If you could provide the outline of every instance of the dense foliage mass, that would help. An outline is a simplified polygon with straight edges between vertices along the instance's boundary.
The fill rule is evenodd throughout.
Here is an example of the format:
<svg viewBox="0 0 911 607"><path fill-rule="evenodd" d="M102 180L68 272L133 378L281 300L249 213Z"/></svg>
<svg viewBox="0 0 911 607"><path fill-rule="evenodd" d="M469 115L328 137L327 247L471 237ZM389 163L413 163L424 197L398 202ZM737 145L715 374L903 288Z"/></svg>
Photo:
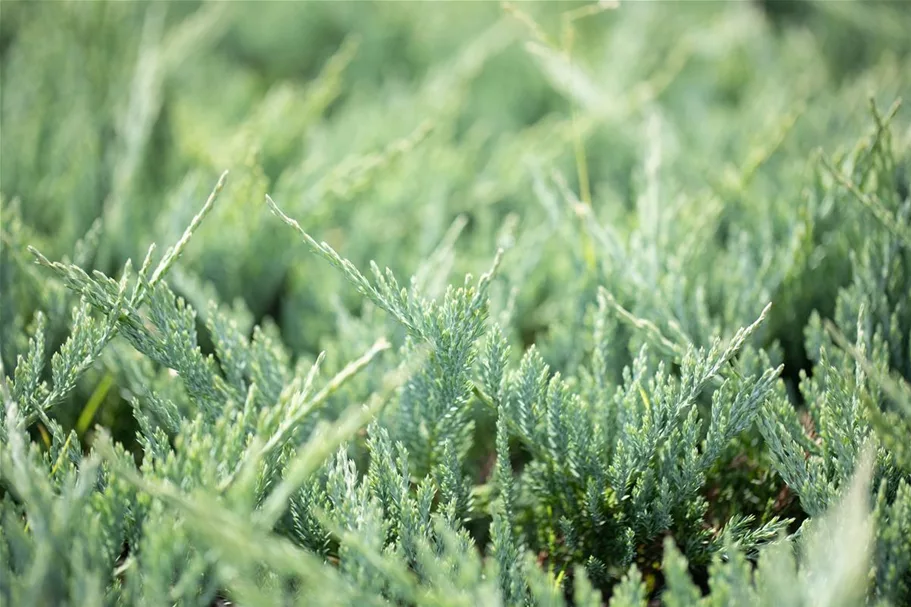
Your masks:
<svg viewBox="0 0 911 607"><path fill-rule="evenodd" d="M2 77L0 308L3 413L0 422L0 598L3 605L648 605L909 605L911 596L911 121L900 100L911 93L911 12L899 2L509 4L4 2L0 34Z"/></svg>

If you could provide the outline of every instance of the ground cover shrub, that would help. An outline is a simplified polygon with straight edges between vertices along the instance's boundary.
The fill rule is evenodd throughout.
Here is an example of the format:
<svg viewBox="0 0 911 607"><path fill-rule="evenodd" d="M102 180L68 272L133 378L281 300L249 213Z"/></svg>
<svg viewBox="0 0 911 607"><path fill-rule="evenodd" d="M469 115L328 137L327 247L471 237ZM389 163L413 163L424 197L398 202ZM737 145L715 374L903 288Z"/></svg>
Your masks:
<svg viewBox="0 0 911 607"><path fill-rule="evenodd" d="M901 102L911 90L911 15L899 2L522 4L10 2L0 22L0 191L2 214L0 249L0 597L5 605L907 605L911 600L911 124Z"/></svg>

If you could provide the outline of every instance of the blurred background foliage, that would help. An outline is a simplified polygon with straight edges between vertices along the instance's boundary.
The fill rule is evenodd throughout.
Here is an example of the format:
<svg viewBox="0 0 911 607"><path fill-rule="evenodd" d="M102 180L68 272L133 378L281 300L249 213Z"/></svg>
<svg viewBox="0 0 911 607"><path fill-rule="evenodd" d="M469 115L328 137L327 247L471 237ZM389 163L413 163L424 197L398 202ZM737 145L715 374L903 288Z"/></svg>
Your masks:
<svg viewBox="0 0 911 607"><path fill-rule="evenodd" d="M831 316L837 291L851 281L850 252L865 225L856 204L834 188L819 166L820 148L837 161L870 129L869 97L883 110L910 91L911 12L903 2L623 2L617 7L581 3L145 2L59 2L4 2L0 24L2 225L0 336L4 369L14 369L36 310L48 313L51 352L66 334L73 298L34 265L26 246L109 273L142 258L149 243L174 243L223 170L230 170L229 184L172 275L172 286L203 314L209 297L246 307L254 320L272 322L293 355L311 358L323 348L336 368L362 351L385 327L351 319L374 314L331 267L303 251L296 235L277 222L263 203L267 192L311 233L363 268L371 259L408 277L451 235L456 252L430 278L441 286L463 273L484 271L503 238L516 242L493 289L493 311L521 347L534 343L554 369L571 373L588 345L596 285L606 283L625 307L665 328L669 317L696 344L750 323L768 300L776 304L760 339L780 355L792 380L807 365L803 329L812 310ZM72 424L106 372L98 368L55 414ZM117 389L105 393L98 421L115 429L133 423ZM610 229L615 255L594 254L589 219ZM893 119L900 142L909 141L907 111ZM908 188L907 156L888 188Z"/></svg>

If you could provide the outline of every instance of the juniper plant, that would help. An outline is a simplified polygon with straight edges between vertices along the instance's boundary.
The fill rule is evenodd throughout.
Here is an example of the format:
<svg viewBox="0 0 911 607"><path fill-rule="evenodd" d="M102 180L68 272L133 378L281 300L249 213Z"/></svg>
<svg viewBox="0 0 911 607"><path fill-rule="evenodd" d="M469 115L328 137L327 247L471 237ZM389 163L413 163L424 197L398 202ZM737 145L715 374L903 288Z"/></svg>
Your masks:
<svg viewBox="0 0 911 607"><path fill-rule="evenodd" d="M810 2L791 15L754 3L663 6L633 4L426 7L340 4L174 6L99 2L91 5L11 3L0 26L2 153L0 280L0 596L4 605L612 605L906 605L911 599L911 200L908 184L911 130L900 100L911 92L907 17L897 6Z"/></svg>

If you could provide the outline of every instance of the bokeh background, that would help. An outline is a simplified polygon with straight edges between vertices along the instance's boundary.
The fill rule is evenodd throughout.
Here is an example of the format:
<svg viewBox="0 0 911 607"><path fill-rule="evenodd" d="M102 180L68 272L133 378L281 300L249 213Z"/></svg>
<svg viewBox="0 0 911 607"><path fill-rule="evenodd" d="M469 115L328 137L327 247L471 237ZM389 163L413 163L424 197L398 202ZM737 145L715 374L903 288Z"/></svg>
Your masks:
<svg viewBox="0 0 911 607"><path fill-rule="evenodd" d="M138 264L152 241L164 248L177 239L224 169L230 172L227 186L169 281L202 315L210 298L237 305L279 335L291 355L309 359L325 348L330 370L362 352L383 326L354 320L373 313L333 268L308 253L296 235L269 213L263 198L268 193L316 238L327 241L361 268L373 259L405 278L452 236L455 255L443 256L429 293L467 273L484 272L503 238L518 243L493 294L493 313L509 315L510 338L523 345L534 343L557 370L572 371L580 357L596 280L579 278L593 262L590 244L578 235L582 204L617 236L621 254L603 268L619 298L634 312L661 322L651 292L662 292L687 334L701 341L751 322L769 299L777 302L765 341L777 345L792 378L806 365L802 329L813 308L832 313L835 292L851 278L843 199L815 199L806 192L819 182L818 149L836 157L869 129L871 97L882 111L910 91L911 12L905 2L622 2L616 7L586 3L408 2L3 2L0 26L2 81L0 164L3 227L0 325L4 368L14 368L38 308L48 313L51 353L67 334L73 296L55 287L25 248L31 244L50 259L69 259L116 276L128 257ZM117 389L108 392L95 420L131 435L129 409ZM98 368L56 413L72 423L105 373ZM789 266L802 220L817 226L808 246L817 256ZM716 225L709 241L692 242L707 217ZM900 135L907 137L907 111L894 118ZM620 279L630 267L644 283Z"/></svg>

